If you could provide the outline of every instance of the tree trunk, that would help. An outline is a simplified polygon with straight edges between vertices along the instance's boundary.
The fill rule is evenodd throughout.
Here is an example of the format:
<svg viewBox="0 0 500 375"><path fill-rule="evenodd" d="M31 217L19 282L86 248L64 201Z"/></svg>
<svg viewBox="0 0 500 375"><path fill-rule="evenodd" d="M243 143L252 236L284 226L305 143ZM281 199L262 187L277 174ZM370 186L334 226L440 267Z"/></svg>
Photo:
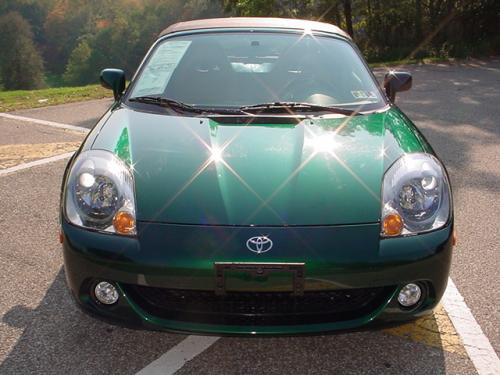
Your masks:
<svg viewBox="0 0 500 375"><path fill-rule="evenodd" d="M340 27L341 25L341 15L339 9L338 4L336 1L333 6L332 11L334 15L335 20L335 24Z"/></svg>
<svg viewBox="0 0 500 375"><path fill-rule="evenodd" d="M421 0L415 0L415 38L417 43L420 43L422 40L422 7Z"/></svg>
<svg viewBox="0 0 500 375"><path fill-rule="evenodd" d="M367 13L367 33L369 38L371 39L372 37L372 23L373 25L372 18L372 9L370 0L368 0L366 1Z"/></svg>
<svg viewBox="0 0 500 375"><path fill-rule="evenodd" d="M352 17L352 13L351 0L345 0L343 1L344 7L344 13L347 31L350 36L353 37L353 30Z"/></svg>

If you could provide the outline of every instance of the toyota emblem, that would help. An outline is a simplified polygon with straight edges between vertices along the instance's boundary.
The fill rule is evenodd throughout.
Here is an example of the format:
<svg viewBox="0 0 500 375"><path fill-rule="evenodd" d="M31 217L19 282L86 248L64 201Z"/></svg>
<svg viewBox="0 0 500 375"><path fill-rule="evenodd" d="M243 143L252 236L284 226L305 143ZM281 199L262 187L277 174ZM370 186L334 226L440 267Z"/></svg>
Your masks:
<svg viewBox="0 0 500 375"><path fill-rule="evenodd" d="M270 250L273 246L273 241L269 238L266 236L256 236L250 238L246 241L246 245L249 250L258 254L264 253Z"/></svg>

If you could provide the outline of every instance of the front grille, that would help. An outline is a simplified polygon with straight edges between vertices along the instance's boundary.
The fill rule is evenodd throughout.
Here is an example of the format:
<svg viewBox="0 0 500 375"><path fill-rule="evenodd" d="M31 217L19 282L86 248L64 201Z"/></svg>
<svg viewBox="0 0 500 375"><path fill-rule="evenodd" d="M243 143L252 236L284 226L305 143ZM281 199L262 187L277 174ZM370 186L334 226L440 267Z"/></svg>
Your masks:
<svg viewBox="0 0 500 375"><path fill-rule="evenodd" d="M385 287L319 291L305 291L302 296L295 296L288 292L228 292L223 296L218 296L212 291L170 289L132 285L123 285L130 297L144 310L150 315L165 319L209 324L242 325L256 326L261 325L290 325L335 322L360 318L369 314L382 305L394 290L394 287Z"/></svg>

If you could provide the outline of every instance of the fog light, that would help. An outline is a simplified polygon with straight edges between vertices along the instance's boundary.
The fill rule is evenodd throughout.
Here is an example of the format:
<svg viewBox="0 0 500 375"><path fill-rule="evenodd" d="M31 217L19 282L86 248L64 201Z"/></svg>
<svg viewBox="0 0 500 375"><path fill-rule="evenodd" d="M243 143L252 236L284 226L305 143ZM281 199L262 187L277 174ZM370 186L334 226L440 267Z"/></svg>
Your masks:
<svg viewBox="0 0 500 375"><path fill-rule="evenodd" d="M105 281L103 281L98 283L95 287L94 291L96 299L100 302L104 304L109 305L116 303L118 301L119 295L117 288L113 285Z"/></svg>
<svg viewBox="0 0 500 375"><path fill-rule="evenodd" d="M414 283L409 283L402 288L399 293L398 297L398 301L402 306L407 307L411 307L417 304L420 300L422 293L420 286Z"/></svg>

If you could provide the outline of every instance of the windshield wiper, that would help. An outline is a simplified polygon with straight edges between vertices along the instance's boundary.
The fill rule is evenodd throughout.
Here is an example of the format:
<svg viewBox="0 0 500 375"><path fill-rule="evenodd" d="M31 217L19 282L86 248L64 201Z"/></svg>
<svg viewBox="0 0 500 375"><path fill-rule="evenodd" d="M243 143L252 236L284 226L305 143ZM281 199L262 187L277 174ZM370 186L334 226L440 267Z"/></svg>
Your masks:
<svg viewBox="0 0 500 375"><path fill-rule="evenodd" d="M202 113L207 112L199 108L194 107L188 104L180 102L176 100L171 99L157 96L140 96L134 97L128 99L129 101L134 102L151 104L160 106L165 107L169 107L173 109L179 109L183 111L187 111L197 113Z"/></svg>
<svg viewBox="0 0 500 375"><path fill-rule="evenodd" d="M338 107L330 106L325 106L308 103L298 102L271 102L269 103L264 103L240 107L240 110L248 112L252 111L267 112L280 112L280 113L289 109L295 112L295 111L306 112L310 111L319 112L327 112L341 114L348 116L358 113L353 110Z"/></svg>
<svg viewBox="0 0 500 375"><path fill-rule="evenodd" d="M173 99L156 96L139 96L128 99L129 101L156 105L165 107L169 107L175 110L179 110L201 114L222 114L235 115L246 114L245 112L239 109L223 108L199 108Z"/></svg>

